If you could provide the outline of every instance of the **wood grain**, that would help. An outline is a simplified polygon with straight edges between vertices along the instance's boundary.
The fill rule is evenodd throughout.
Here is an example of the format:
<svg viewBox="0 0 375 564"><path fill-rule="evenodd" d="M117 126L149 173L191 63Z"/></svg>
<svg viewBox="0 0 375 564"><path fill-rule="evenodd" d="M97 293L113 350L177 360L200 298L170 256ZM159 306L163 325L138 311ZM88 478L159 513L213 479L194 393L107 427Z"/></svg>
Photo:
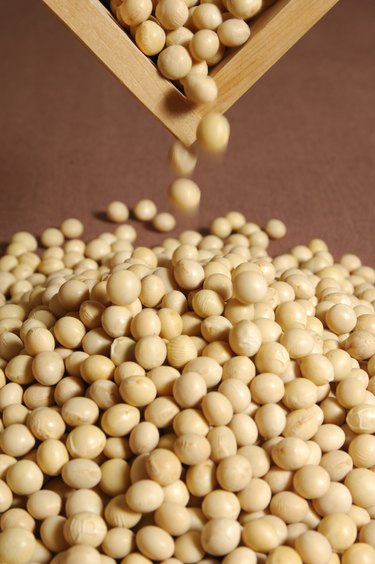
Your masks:
<svg viewBox="0 0 375 564"><path fill-rule="evenodd" d="M219 95L217 101L213 104L194 107L172 83L161 76L153 62L140 51L99 0L70 0L66 2L59 0L42 0L78 37L118 79L133 94L143 103L145 107L161 121L173 135L189 146L196 140L196 129L200 119L209 111L224 112L232 105L298 41L338 0L279 0L258 17L251 26L251 36L247 43L239 49L234 51L210 72L218 84Z"/></svg>
<svg viewBox="0 0 375 564"><path fill-rule="evenodd" d="M219 96L215 106L215 111L224 112L230 107L259 79L304 35L336 4L338 0L279 0L268 9L251 26L251 36L247 43L240 49L234 52L212 70L211 76L215 77L218 86Z"/></svg>

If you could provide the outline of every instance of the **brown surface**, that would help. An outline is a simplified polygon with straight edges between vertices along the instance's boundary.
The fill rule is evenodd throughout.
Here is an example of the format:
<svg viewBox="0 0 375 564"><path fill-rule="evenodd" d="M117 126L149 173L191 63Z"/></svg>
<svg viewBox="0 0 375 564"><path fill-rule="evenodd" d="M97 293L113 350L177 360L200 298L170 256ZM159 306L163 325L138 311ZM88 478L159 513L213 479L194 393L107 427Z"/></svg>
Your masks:
<svg viewBox="0 0 375 564"><path fill-rule="evenodd" d="M199 217L180 220L179 228L205 226L215 216L232 209L242 209L250 220L262 224L271 216L278 216L288 224L288 238L270 248L279 249L317 237L325 239L336 256L346 252L355 252L375 267L375 255L373 242L375 166L375 35L374 31L375 3L371 0L341 0L337 6L228 112L232 128L230 148L223 162L201 158L196 176L204 194ZM153 197L164 210L168 208L166 188L171 178L166 163L166 153L172 138L38 0L3 1L0 25L0 132L0 241L6 241L15 230L28 229L37 234L45 227L60 224L65 217L74 215L85 221L87 238L113 227L97 217L111 199L121 199L132 205L141 197ZM140 229L139 243L156 243L162 236Z"/></svg>

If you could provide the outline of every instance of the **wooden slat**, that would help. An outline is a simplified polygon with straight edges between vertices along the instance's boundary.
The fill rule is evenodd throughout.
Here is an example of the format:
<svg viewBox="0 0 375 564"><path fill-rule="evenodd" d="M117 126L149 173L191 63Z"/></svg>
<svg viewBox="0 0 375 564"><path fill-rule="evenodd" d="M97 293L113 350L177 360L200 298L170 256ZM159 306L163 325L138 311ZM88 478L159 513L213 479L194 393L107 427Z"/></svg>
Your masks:
<svg viewBox="0 0 375 564"><path fill-rule="evenodd" d="M80 38L120 81L134 95L167 127L169 131L188 146L196 140L196 129L201 116L212 110L224 112L231 106L264 74L327 12L336 4L338 0L279 0L258 17L251 26L251 37L243 47L235 51L214 68L210 74L215 77L220 95L214 104L193 107L184 96L172 83L161 76L153 63L141 52L98 0L41 0Z"/></svg>
<svg viewBox="0 0 375 564"><path fill-rule="evenodd" d="M172 83L161 76L152 61L141 52L98 0L42 0L78 37L135 96L177 137L187 144L194 142L196 126L199 120L199 115L186 98Z"/></svg>
<svg viewBox="0 0 375 564"><path fill-rule="evenodd" d="M212 71L211 76L215 77L219 92L219 97L215 106L215 111L224 112L230 107L250 88L301 38L336 4L339 0L278 0L275 4L266 10L258 20L251 26L251 36L247 43L240 49L235 52L222 62Z"/></svg>

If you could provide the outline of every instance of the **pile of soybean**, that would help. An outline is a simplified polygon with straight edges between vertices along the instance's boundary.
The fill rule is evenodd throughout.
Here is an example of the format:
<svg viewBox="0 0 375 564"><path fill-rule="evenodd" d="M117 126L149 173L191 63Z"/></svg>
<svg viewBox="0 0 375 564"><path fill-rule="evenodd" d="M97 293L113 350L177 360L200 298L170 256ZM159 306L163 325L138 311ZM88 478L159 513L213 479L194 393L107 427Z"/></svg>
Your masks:
<svg viewBox="0 0 375 564"><path fill-rule="evenodd" d="M289 252L272 258L268 253L269 240L285 235L285 224L272 218L263 229L234 210L214 220L206 237L191 229L152 248L137 245L135 228L125 223L85 244L81 221L71 218L41 234L41 251L35 237L27 232L15 233L0 261L0 562L8 564L41 563L94 564L206 563L243 564L374 564L375 558L375 270L350 253L336 262L323 241L318 239L292 247ZM137 207L138 215L155 213L150 202Z"/></svg>

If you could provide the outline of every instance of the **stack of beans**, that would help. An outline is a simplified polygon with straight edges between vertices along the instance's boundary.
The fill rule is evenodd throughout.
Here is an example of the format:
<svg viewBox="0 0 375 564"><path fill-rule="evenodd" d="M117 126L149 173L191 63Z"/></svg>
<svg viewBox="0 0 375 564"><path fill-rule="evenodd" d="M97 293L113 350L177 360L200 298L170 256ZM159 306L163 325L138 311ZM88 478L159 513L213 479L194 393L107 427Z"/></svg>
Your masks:
<svg viewBox="0 0 375 564"><path fill-rule="evenodd" d="M136 245L136 230L125 223L87 243L81 239L83 227L79 219L66 219L59 229L47 228L39 239L45 250L37 252L37 239L28 232L16 232L0 261L0 561L9 564L41 563L122 564L180 563L229 564L371 564L375 563L375 271L348 253L336 263L323 240L296 245L287 253L271 258L267 251L269 239L285 235L284 223L271 219L263 230L235 210L212 221L209 236L189 230L152 248ZM136 206L138 216L156 212L151 201ZM125 210L112 205L109 210L117 220Z"/></svg>
<svg viewBox="0 0 375 564"><path fill-rule="evenodd" d="M162 75L171 81L180 81L189 100L195 103L209 103L215 101L218 93L214 80L208 76L208 67L215 65L223 59L227 48L239 47L247 41L250 35L250 29L247 21L259 13L266 3L261 0L111 0L111 9L121 26L128 30L138 47L146 56L157 56L157 66Z"/></svg>

